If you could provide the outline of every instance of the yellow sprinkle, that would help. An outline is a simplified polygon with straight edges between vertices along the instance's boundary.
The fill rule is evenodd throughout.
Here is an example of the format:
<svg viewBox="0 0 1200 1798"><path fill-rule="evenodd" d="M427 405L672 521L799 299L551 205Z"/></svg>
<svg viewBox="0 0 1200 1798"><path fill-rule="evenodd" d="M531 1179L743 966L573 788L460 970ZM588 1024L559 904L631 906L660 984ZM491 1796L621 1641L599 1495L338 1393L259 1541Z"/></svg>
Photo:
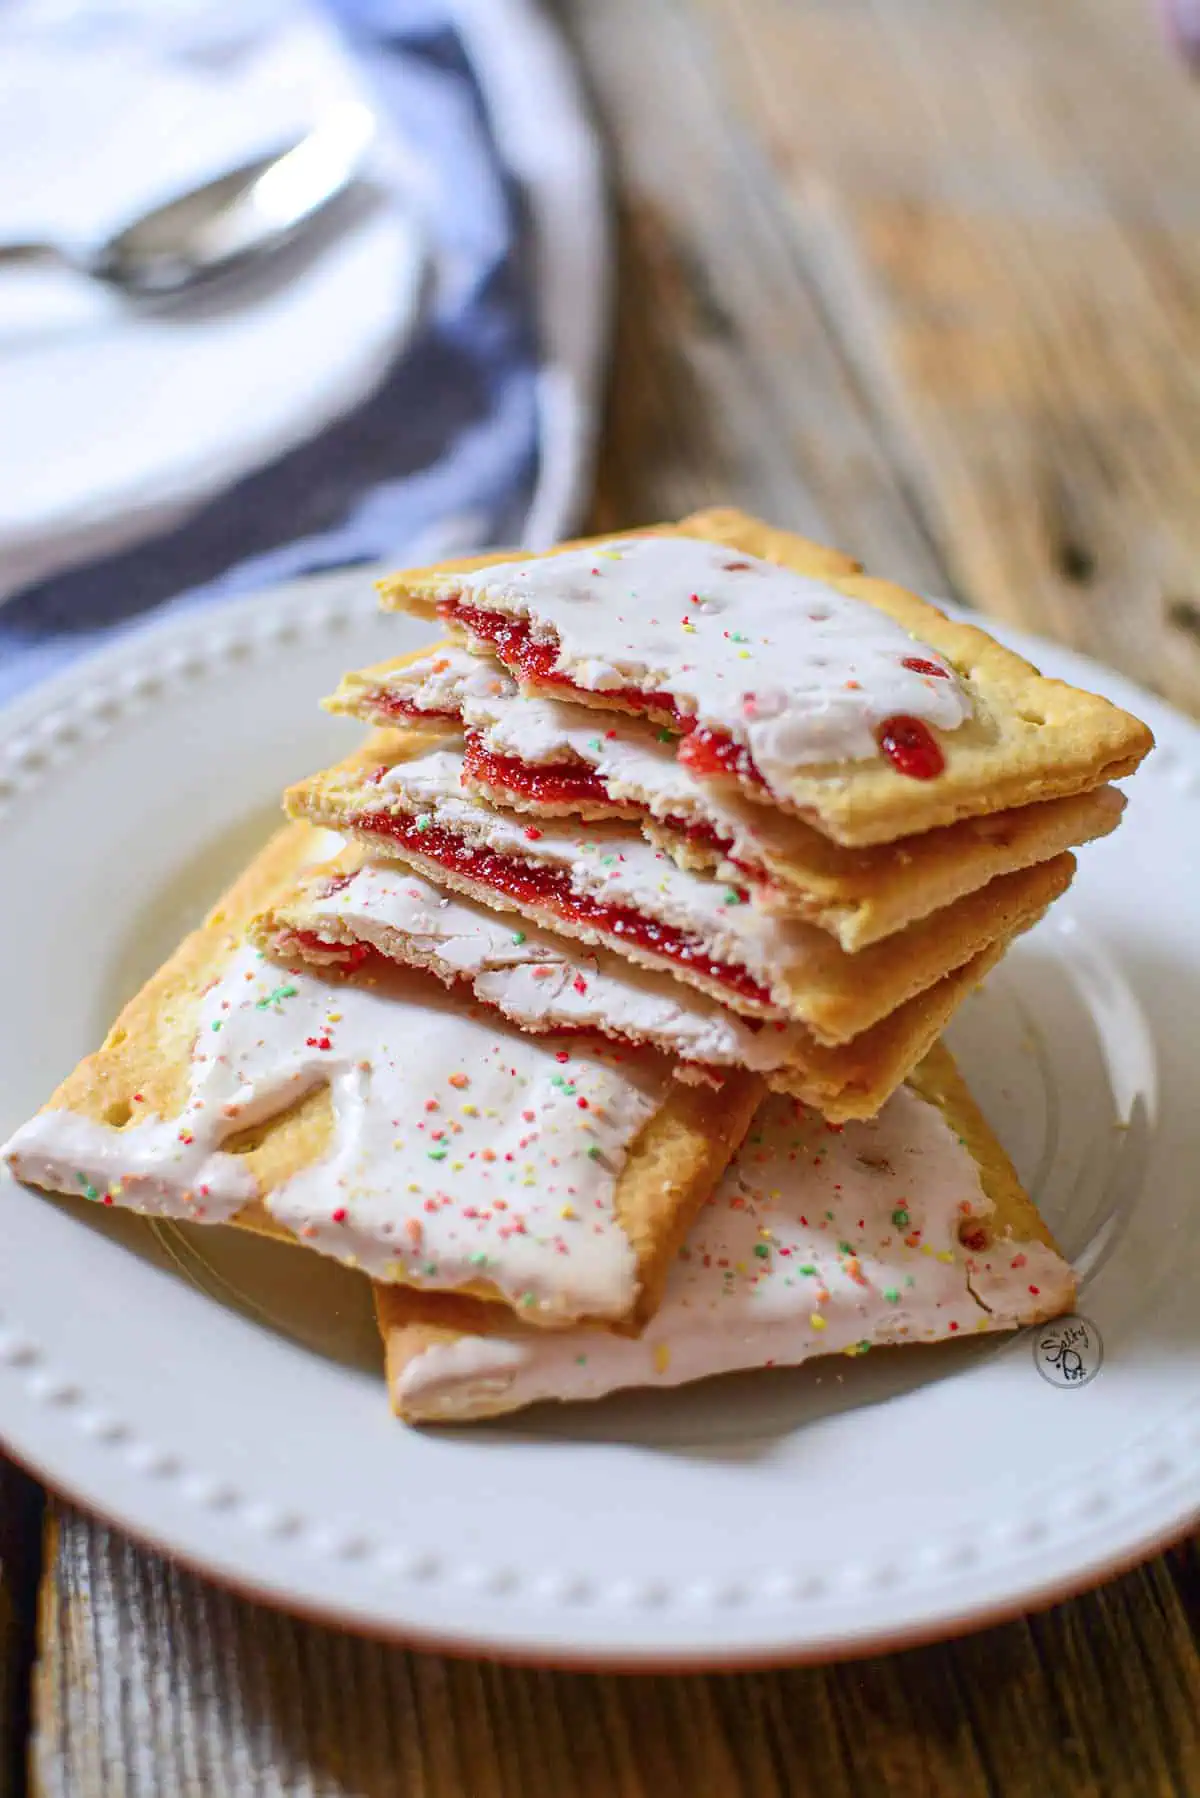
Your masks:
<svg viewBox="0 0 1200 1798"><path fill-rule="evenodd" d="M927 1243L922 1243L920 1252L928 1256L932 1256L934 1252L931 1244Z"/></svg>
<svg viewBox="0 0 1200 1798"><path fill-rule="evenodd" d="M952 1263L956 1260L953 1252L948 1250L944 1250L937 1253L936 1258L939 1262L946 1263Z"/></svg>
<svg viewBox="0 0 1200 1798"><path fill-rule="evenodd" d="M827 1326L827 1321L817 1313L813 1312L810 1316L809 1322L811 1327L815 1330L824 1330Z"/></svg>
<svg viewBox="0 0 1200 1798"><path fill-rule="evenodd" d="M578 1214L570 1204L564 1204L559 1211L560 1218L567 1220L575 1220Z"/></svg>
<svg viewBox="0 0 1200 1798"><path fill-rule="evenodd" d="M977 1331L986 1331L989 1327L989 1319L985 1317L978 1320L975 1327Z"/></svg>
<svg viewBox="0 0 1200 1798"><path fill-rule="evenodd" d="M770 1228L761 1225L758 1232L761 1237L768 1240L772 1238L773 1233Z"/></svg>
<svg viewBox="0 0 1200 1798"><path fill-rule="evenodd" d="M478 1107L474 1104L462 1104L461 1110L463 1114L469 1117L477 1117L479 1113Z"/></svg>
<svg viewBox="0 0 1200 1798"><path fill-rule="evenodd" d="M457 1161L451 1164L452 1171L462 1171L465 1166L464 1161Z"/></svg>
<svg viewBox="0 0 1200 1798"><path fill-rule="evenodd" d="M339 1012L331 1012L327 1014L327 1021L330 1023L337 1023L342 1021L343 1015Z"/></svg>
<svg viewBox="0 0 1200 1798"><path fill-rule="evenodd" d="M670 1355L669 1346L665 1343L660 1343L655 1347L654 1356L654 1364L656 1372L660 1374L665 1374L670 1364Z"/></svg>
<svg viewBox="0 0 1200 1798"><path fill-rule="evenodd" d="M386 1263L384 1270L384 1278L391 1280L398 1280L402 1278L405 1272L405 1263L401 1260L397 1259Z"/></svg>
<svg viewBox="0 0 1200 1798"><path fill-rule="evenodd" d="M419 1184L410 1182L407 1189L409 1193L418 1193L422 1190Z"/></svg>

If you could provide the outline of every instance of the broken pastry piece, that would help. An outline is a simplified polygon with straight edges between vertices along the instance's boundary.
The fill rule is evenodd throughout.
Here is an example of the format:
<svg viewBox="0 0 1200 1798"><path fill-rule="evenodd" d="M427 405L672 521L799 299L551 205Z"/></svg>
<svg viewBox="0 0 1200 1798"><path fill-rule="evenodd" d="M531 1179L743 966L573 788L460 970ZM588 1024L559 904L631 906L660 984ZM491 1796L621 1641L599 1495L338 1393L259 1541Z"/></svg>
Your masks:
<svg viewBox="0 0 1200 1798"><path fill-rule="evenodd" d="M541 819L576 815L589 820L630 820L680 865L745 887L755 907L805 919L832 933L847 952L856 952L996 879L1111 832L1120 820L1125 799L1111 786L966 820L895 843L856 849L841 847L795 816L698 779L678 757L673 732L621 713L599 720L594 709L558 700L527 698L499 665L449 642L346 677L327 706L372 724L463 725L462 785L479 799Z"/></svg>
<svg viewBox="0 0 1200 1798"><path fill-rule="evenodd" d="M696 777L793 812L840 844L883 843L970 817L1088 790L1134 770L1153 743L1147 727L1106 700L1044 676L975 626L953 622L934 607L891 583L866 577L847 559L735 512L712 510L671 525L563 547L540 557L451 564L396 575L380 583L384 606L438 619L453 639L500 660L526 694L642 716L680 736L678 754Z"/></svg>
<svg viewBox="0 0 1200 1798"><path fill-rule="evenodd" d="M334 981L306 969L281 970L247 940L246 925L285 891L319 852L319 834L294 825L274 839L217 907L123 1011L100 1050L85 1060L2 1151L18 1179L52 1190L199 1224L237 1224L288 1237L385 1281L466 1292L509 1305L533 1324L559 1327L582 1318L628 1328L652 1314L676 1247L742 1136L764 1088L755 1076L731 1070L719 1095L676 1082L664 1057L615 1052L593 1036L525 1036L422 975L383 962Z"/></svg>
<svg viewBox="0 0 1200 1798"><path fill-rule="evenodd" d="M256 919L250 930L255 943L284 966L350 971L379 956L427 972L531 1034L592 1031L623 1047L648 1047L667 1054L678 1078L722 1083L728 1070L742 1067L834 1119L873 1114L929 1048L960 1001L1008 946L1000 943L930 988L848 1045L820 1046L802 1026L745 1019L688 986L533 926L513 929L515 921L454 892L448 892L397 862L372 862L363 848L351 845L331 861L307 871Z"/></svg>
<svg viewBox="0 0 1200 1798"><path fill-rule="evenodd" d="M661 1308L636 1340L588 1329L553 1334L514 1327L510 1313L469 1301L379 1287L376 1299L393 1409L409 1421L466 1421L499 1415L542 1400L587 1400L628 1387L665 1388L736 1370L785 1367L834 1352L855 1356L877 1346L933 1343L1045 1320L1072 1309L1075 1278L942 1047L938 1046L875 1120L836 1131L779 1096L766 1101L716 1192L702 1209L671 1270Z"/></svg>
<svg viewBox="0 0 1200 1798"><path fill-rule="evenodd" d="M498 811L462 791L462 736L415 728L378 735L349 760L289 790L285 800L291 815L353 836L379 856L399 859L439 884L684 981L747 1017L801 1023L821 1043L847 1042L998 940L1028 927L1069 884L1076 864L1069 853L1005 876L851 957L827 932L802 920L765 913L748 904L746 890L682 869L630 824L550 821L535 827L526 816Z"/></svg>

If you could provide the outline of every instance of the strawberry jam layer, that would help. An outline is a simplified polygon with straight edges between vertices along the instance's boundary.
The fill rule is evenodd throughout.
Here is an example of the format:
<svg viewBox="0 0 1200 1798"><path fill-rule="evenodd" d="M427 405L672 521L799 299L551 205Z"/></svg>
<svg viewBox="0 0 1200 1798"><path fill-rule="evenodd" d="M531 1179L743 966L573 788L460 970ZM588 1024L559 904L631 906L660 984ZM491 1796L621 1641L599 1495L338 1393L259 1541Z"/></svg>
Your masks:
<svg viewBox="0 0 1200 1798"><path fill-rule="evenodd" d="M395 694L383 687L370 692L367 703L372 711L383 714L390 718L419 721L429 720L458 722L460 715L456 710L446 709L420 708L413 701Z"/></svg>
<svg viewBox="0 0 1200 1798"><path fill-rule="evenodd" d="M678 816L669 816L663 820L669 827L687 838L690 842L714 850L732 864L751 876L763 874L761 865L750 864L733 853L733 840L727 837L708 821L692 821Z"/></svg>
<svg viewBox="0 0 1200 1798"><path fill-rule="evenodd" d="M616 804L601 777L585 764L578 762L555 764L529 764L518 758L495 755L484 747L477 733L467 732L465 738L463 762L464 776L488 787L498 788L542 804L588 802L602 804Z"/></svg>
<svg viewBox="0 0 1200 1798"><path fill-rule="evenodd" d="M439 616L462 627L489 644L498 658L517 677L543 684L551 684L575 693L586 692L557 668L558 645L535 640L528 621L477 607L458 600L447 600L438 604ZM680 731L691 730L693 720L678 712L671 694L644 691L634 688L605 688L602 695L635 710L670 713Z"/></svg>
<svg viewBox="0 0 1200 1798"><path fill-rule="evenodd" d="M735 778L747 780L760 787L766 784L748 751L723 734L707 727L693 728L679 746L678 761L700 778Z"/></svg>
<svg viewBox="0 0 1200 1798"><path fill-rule="evenodd" d="M712 958L699 936L625 907L608 904L594 896L573 892L568 872L475 846L431 823L424 828L409 814L359 813L349 820L350 827L359 832L389 838L438 865L488 887L517 902L544 907L565 920L592 926L621 944L635 946L700 973L748 1001L770 1005L770 992L744 969Z"/></svg>

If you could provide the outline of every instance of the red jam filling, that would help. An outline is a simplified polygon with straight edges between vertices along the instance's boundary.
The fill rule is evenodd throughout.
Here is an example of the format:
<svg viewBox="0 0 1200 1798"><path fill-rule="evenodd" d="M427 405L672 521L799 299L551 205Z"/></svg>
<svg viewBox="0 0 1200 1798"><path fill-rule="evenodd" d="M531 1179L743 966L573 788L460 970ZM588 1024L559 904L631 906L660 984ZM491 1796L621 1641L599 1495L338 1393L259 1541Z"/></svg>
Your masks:
<svg viewBox="0 0 1200 1798"><path fill-rule="evenodd" d="M516 901L543 906L563 918L593 926L609 935L700 972L748 1000L769 1005L771 993L742 968L713 959L696 934L647 917L630 908L607 904L595 897L573 892L568 873L471 845L435 824L422 829L414 818L404 814L360 813L350 819L351 828L366 833L389 837L431 861L485 885Z"/></svg>
<svg viewBox="0 0 1200 1798"><path fill-rule="evenodd" d="M910 716L898 715L884 721L877 734L879 747L900 774L916 779L926 780L934 778L943 772L945 765L943 753L925 722Z"/></svg>
<svg viewBox="0 0 1200 1798"><path fill-rule="evenodd" d="M678 751L678 761L698 777L741 778L760 786L766 784L748 751L723 734L708 727L693 728L680 744Z"/></svg>
<svg viewBox="0 0 1200 1798"><path fill-rule="evenodd" d="M500 789L543 804L585 802L615 804L601 776L584 764L576 762L557 764L529 764L518 758L498 756L487 750L476 733L468 732L465 738L463 764L464 776L485 786Z"/></svg>
<svg viewBox="0 0 1200 1798"><path fill-rule="evenodd" d="M338 966L344 970L357 969L367 962L380 968L390 965L381 953L369 944L325 940L317 932L290 928L279 933L277 941L277 952L285 956L294 949L337 958ZM340 884L348 884L348 879L343 879Z"/></svg>
<svg viewBox="0 0 1200 1798"><path fill-rule="evenodd" d="M723 732L697 726L693 716L680 712L671 694L628 688L603 689L604 696L634 710L668 714L681 737L678 760L700 778L737 778L765 788L766 783L748 751ZM438 615L458 624L489 645L503 664L517 677L579 693L583 690L557 669L558 645L535 640L528 621L452 599L439 602ZM944 770L944 758L928 728L919 720L904 715L885 720L877 736L881 749L899 772L915 779L932 779ZM946 670L923 658L909 657L902 664L909 669L935 678L949 678Z"/></svg>
<svg viewBox="0 0 1200 1798"><path fill-rule="evenodd" d="M420 721L429 720L445 720L457 722L460 716L457 711L449 709L420 708L413 701L390 692L384 687L371 692L368 703L372 711L394 718Z"/></svg>
<svg viewBox="0 0 1200 1798"><path fill-rule="evenodd" d="M557 668L557 645L534 640L529 622L455 600L439 602L438 611L441 617L459 624L490 645L498 657L514 675L543 684L554 684L577 693L582 690ZM619 701L633 709L671 713L680 730L691 729L691 720L677 712L673 697L667 693L645 692L635 688L605 688L604 697Z"/></svg>

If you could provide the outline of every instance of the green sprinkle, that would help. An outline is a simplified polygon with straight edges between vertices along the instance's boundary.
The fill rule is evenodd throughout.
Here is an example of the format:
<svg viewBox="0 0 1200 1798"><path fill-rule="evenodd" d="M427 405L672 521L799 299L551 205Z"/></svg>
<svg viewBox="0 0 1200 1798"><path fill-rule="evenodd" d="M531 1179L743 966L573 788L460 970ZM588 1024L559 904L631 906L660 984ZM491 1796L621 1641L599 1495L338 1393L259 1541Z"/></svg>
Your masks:
<svg viewBox="0 0 1200 1798"><path fill-rule="evenodd" d="M825 1214L826 1221L832 1221L834 1218L834 1212L831 1210L827 1210Z"/></svg>
<svg viewBox="0 0 1200 1798"><path fill-rule="evenodd" d="M854 1255L855 1251L852 1245L848 1242L843 1241L839 1243L839 1252L844 1255L850 1256Z"/></svg>
<svg viewBox="0 0 1200 1798"><path fill-rule="evenodd" d="M816 1266L812 1264L805 1264L800 1266L799 1271L802 1275L811 1276L816 1276L818 1270Z"/></svg>
<svg viewBox="0 0 1200 1798"><path fill-rule="evenodd" d="M256 1009L265 1009L274 1004L296 995L299 989L293 984L284 984L275 989L265 997L256 1002Z"/></svg>
<svg viewBox="0 0 1200 1798"><path fill-rule="evenodd" d="M740 644L749 641L748 635L738 632L730 632L729 635L730 640Z"/></svg>
<svg viewBox="0 0 1200 1798"><path fill-rule="evenodd" d="M448 1150L444 1147L440 1147L427 1151L428 1158L437 1161L444 1160L448 1154Z"/></svg>
<svg viewBox="0 0 1200 1798"><path fill-rule="evenodd" d="M478 1267L485 1267L488 1263L488 1257L486 1253L479 1251L472 1254L469 1258L472 1265Z"/></svg>
<svg viewBox="0 0 1200 1798"><path fill-rule="evenodd" d="M576 1364L581 1366L586 1365L588 1358L586 1354L581 1354L576 1357Z"/></svg>
<svg viewBox="0 0 1200 1798"><path fill-rule="evenodd" d="M593 751L602 752L602 739L598 737L589 740L589 746Z"/></svg>
<svg viewBox="0 0 1200 1798"><path fill-rule="evenodd" d="M601 865L608 867L616 864L617 857L614 855L607 855L601 857Z"/></svg>
<svg viewBox="0 0 1200 1798"><path fill-rule="evenodd" d="M657 740L663 743L671 743L675 741L673 733L669 730L665 728L660 728L656 734Z"/></svg>
<svg viewBox="0 0 1200 1798"><path fill-rule="evenodd" d="M872 1347L871 1341L866 1340L862 1340L855 1345L857 1353L861 1355L868 1353Z"/></svg>
<svg viewBox="0 0 1200 1798"><path fill-rule="evenodd" d="M432 814L420 814L416 819L416 828L422 833L427 831L433 826L433 819Z"/></svg>
<svg viewBox="0 0 1200 1798"><path fill-rule="evenodd" d="M436 1263L426 1265L423 1271L426 1277L433 1277L437 1276L439 1269Z"/></svg>
<svg viewBox="0 0 1200 1798"><path fill-rule="evenodd" d="M536 1295L533 1291L525 1292L521 1297L521 1304L526 1308L531 1308L535 1306L537 1302Z"/></svg>
<svg viewBox="0 0 1200 1798"><path fill-rule="evenodd" d="M910 1221L910 1214L907 1209L899 1208L892 1212L892 1221L895 1226L899 1228L907 1226Z"/></svg>
<svg viewBox="0 0 1200 1798"><path fill-rule="evenodd" d="M89 1180L85 1172L79 1171L76 1176L83 1192L83 1196L89 1200L96 1201L99 1197L98 1190Z"/></svg>
<svg viewBox="0 0 1200 1798"><path fill-rule="evenodd" d="M223 1020L214 1020L211 1023L210 1028L213 1032L217 1032L221 1031Z"/></svg>
<svg viewBox="0 0 1200 1798"><path fill-rule="evenodd" d="M513 933L511 940L516 945L522 945L526 940L526 934L522 931L518 931Z"/></svg>
<svg viewBox="0 0 1200 1798"><path fill-rule="evenodd" d="M588 1147L587 1154L588 1158L592 1160L598 1160L601 1156L601 1148L594 1144Z"/></svg>
<svg viewBox="0 0 1200 1798"><path fill-rule="evenodd" d="M770 1252L768 1246L764 1243L757 1243L754 1248L754 1252L757 1257L764 1259L768 1258Z"/></svg>
<svg viewBox="0 0 1200 1798"><path fill-rule="evenodd" d="M897 1304L900 1300L900 1293L898 1289L893 1287L884 1289L883 1296L886 1302L890 1304Z"/></svg>
<svg viewBox="0 0 1200 1798"><path fill-rule="evenodd" d="M728 906L739 905L744 902L742 894L735 889L729 887L724 896L724 903Z"/></svg>

